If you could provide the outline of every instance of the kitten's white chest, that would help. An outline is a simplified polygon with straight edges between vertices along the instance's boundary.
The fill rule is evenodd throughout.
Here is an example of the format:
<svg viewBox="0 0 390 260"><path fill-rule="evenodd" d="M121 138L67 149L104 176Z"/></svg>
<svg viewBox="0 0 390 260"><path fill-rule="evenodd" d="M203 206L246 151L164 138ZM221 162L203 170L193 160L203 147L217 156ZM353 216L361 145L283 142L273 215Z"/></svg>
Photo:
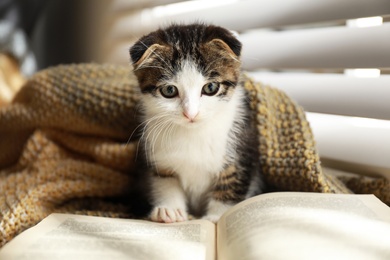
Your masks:
<svg viewBox="0 0 390 260"><path fill-rule="evenodd" d="M213 128L209 126L203 126L202 130L196 129L186 129L184 128L178 129L170 136L158 141L158 148L155 149L154 160L158 167L172 169L177 174L181 181L184 190L190 190L198 188L204 188L210 185L210 181L214 176L221 171L225 161L228 131L225 128L222 132L218 127Z"/></svg>

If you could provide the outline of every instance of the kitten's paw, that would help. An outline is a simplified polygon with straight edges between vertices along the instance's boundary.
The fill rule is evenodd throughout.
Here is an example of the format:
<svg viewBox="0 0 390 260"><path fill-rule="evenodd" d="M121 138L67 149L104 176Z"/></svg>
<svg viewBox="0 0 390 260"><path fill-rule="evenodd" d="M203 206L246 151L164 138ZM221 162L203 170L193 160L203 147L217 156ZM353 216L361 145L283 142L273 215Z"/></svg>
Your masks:
<svg viewBox="0 0 390 260"><path fill-rule="evenodd" d="M155 222L172 223L176 222L180 222L188 220L188 217L187 212L183 209L173 209L161 207L155 207L152 211L150 215L150 219Z"/></svg>
<svg viewBox="0 0 390 260"><path fill-rule="evenodd" d="M204 216L201 218L209 221L210 221L214 223L217 223L221 216L222 215L212 214L208 214Z"/></svg>
<svg viewBox="0 0 390 260"><path fill-rule="evenodd" d="M202 218L210 221L216 223L225 212L232 206L231 204L220 201L214 200L216 199L211 199L209 203L206 215L203 217Z"/></svg>

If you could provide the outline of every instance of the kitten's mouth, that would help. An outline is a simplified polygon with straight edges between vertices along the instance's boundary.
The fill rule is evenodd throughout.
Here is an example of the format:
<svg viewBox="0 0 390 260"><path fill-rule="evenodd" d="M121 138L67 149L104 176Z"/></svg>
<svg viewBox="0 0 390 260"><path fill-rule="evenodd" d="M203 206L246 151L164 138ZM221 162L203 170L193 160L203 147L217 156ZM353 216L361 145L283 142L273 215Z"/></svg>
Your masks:
<svg viewBox="0 0 390 260"><path fill-rule="evenodd" d="M197 125L198 121L194 119L190 119L192 120L186 120L184 123L185 125L189 127L193 127L193 126Z"/></svg>
<svg viewBox="0 0 390 260"><path fill-rule="evenodd" d="M182 118L184 119L179 121L181 121L180 124L181 125L185 127L192 128L198 126L200 122L198 118L190 119L186 118Z"/></svg>

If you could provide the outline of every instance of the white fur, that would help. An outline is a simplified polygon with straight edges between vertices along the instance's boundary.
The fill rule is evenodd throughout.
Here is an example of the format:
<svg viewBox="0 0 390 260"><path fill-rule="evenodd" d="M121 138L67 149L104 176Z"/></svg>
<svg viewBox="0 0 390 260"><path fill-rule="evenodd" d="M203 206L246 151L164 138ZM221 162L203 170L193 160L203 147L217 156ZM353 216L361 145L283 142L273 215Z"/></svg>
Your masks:
<svg viewBox="0 0 390 260"><path fill-rule="evenodd" d="M178 182L172 182L167 186L167 182L156 179L154 183L156 208L161 207L183 208L183 199L187 198L187 202L193 207L200 205L209 191L210 187L216 176L223 168L226 157L227 146L231 129L235 118L242 109L240 102L244 91L238 85L230 101L223 101L215 96L201 95L202 87L208 82L191 62L192 61L183 62L182 69L171 82L166 83L176 86L179 91L179 97L168 99L161 97L156 98L150 95L145 96L143 102L147 121L143 137L146 142L146 149L149 161L158 169L173 169L177 174Z"/></svg>
<svg viewBox="0 0 390 260"><path fill-rule="evenodd" d="M215 223L218 221L223 214L225 212L233 206L230 204L219 201L212 199L211 199L208 205L207 212L207 214L202 218L211 221Z"/></svg>

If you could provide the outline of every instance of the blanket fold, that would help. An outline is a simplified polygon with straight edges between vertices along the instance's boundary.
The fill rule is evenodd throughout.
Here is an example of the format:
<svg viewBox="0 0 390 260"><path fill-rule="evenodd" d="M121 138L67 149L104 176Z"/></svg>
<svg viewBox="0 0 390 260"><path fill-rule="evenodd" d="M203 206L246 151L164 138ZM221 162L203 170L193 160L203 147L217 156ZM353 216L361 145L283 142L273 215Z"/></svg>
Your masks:
<svg viewBox="0 0 390 260"><path fill-rule="evenodd" d="M109 199L126 197L132 189L132 174L134 170L137 150L137 140L130 139L137 126L136 118L138 99L137 82L129 67L93 64L76 64L56 67L41 71L32 77L16 95L11 103L0 108L0 247L24 230L34 225L49 214L55 212L63 212L118 217L132 217L131 206ZM350 178L335 178L323 172L313 136L303 110L281 91L273 88L264 86L245 77L245 87L249 93L253 115L258 131L260 158L267 185L275 190L335 193L366 192L374 193L389 204L389 184L383 179L374 179L370 181Z"/></svg>

